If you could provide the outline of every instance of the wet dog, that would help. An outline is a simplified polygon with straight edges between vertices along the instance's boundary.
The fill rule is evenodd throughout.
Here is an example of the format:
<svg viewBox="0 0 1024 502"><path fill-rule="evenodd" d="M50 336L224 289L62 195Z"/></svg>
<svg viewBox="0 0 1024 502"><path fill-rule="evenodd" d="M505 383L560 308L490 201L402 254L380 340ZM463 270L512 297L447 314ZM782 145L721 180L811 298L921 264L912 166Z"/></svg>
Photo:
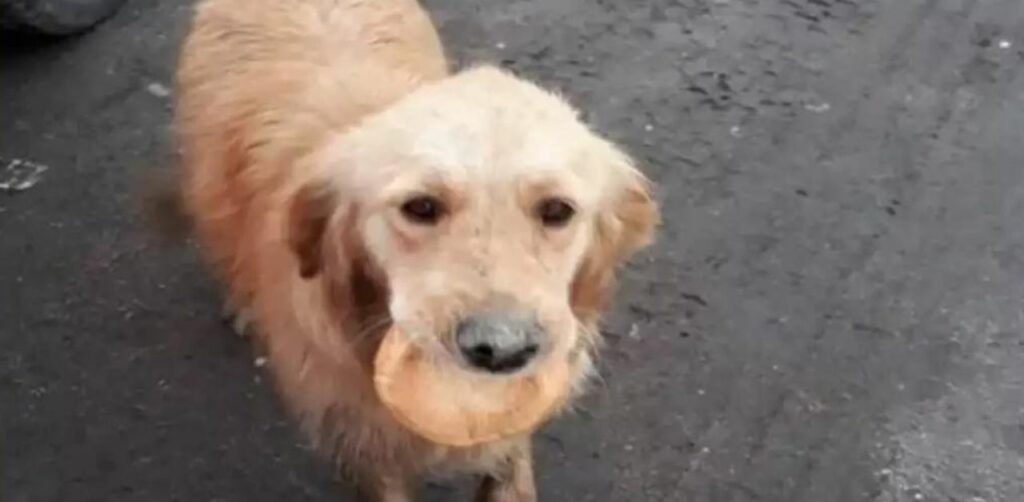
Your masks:
<svg viewBox="0 0 1024 502"><path fill-rule="evenodd" d="M576 389L585 383L597 337L597 320L609 299L616 265L650 241L658 215L646 180L622 151L587 128L564 100L500 69L481 65L451 74L438 36L427 15L414 0L204 0L199 3L181 55L177 84L177 124L181 149L180 197L197 239L239 319L252 320L251 330L268 348L268 365L283 399L317 446L355 478L368 500L407 501L418 478L447 470L483 474L478 500L518 502L536 500L528 434L464 448L432 443L400 425L376 395L373 384L373 357L385 331L394 325L434 358L500 378L537 370L546 357L572 357Z"/></svg>

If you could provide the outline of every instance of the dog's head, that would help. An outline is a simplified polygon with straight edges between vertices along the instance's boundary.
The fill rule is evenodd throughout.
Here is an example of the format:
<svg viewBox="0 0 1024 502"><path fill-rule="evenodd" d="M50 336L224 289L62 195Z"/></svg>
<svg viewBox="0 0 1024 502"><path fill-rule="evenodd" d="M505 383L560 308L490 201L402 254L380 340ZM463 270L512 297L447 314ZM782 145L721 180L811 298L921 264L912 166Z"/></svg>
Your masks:
<svg viewBox="0 0 1024 502"><path fill-rule="evenodd" d="M626 155L581 124L574 110L562 100L500 70L479 67L422 88L342 134L318 155L317 177L293 192L288 230L299 273L306 278L322 277L337 284L352 284L350 274L357 273L383 290L391 322L431 354L448 357L478 370L501 374L519 371L537 358L574 353L594 340L597 315L607 301L616 264L650 241L658 215L645 178L633 167Z"/></svg>

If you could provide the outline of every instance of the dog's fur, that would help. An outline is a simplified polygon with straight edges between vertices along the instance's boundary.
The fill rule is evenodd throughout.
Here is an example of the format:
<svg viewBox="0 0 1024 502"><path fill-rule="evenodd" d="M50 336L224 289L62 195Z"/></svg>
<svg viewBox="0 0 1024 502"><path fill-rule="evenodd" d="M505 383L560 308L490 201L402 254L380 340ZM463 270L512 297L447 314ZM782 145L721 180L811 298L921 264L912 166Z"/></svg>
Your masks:
<svg viewBox="0 0 1024 502"><path fill-rule="evenodd" d="M229 302L253 318L256 334L267 345L269 364L284 400L316 444L354 475L370 500L406 501L416 477L450 469L485 474L480 501L535 501L528 436L464 449L429 443L398 424L380 402L372 384L372 358L384 330L395 324L434 358L453 358L449 333L459 316L498 301L532 309L552 340L545 357L573 357L578 382L584 379L597 335L598 316L608 300L615 266L649 241L658 216L645 179L622 152L587 129L563 100L503 71L479 66L451 76L436 31L416 0L201 0L179 62L177 115L182 153L182 199L202 248L228 291ZM399 208L406 197L429 192L445 203L445 218L431 227L404 221ZM553 195L571 201L577 215L563 228L546 228L537 220L535 204Z"/></svg>

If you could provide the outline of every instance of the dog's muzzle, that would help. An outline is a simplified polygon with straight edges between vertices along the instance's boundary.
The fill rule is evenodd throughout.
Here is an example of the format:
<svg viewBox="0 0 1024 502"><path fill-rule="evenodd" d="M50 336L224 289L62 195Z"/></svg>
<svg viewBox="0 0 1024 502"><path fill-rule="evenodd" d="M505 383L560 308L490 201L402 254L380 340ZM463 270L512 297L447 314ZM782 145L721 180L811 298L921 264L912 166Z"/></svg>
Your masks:
<svg viewBox="0 0 1024 502"><path fill-rule="evenodd" d="M491 373L502 374L515 372L525 367L540 351L541 345L545 338L544 330L533 314L511 310L490 310L471 315L462 319L458 324L455 332L456 344L462 356L468 364L474 368Z"/></svg>

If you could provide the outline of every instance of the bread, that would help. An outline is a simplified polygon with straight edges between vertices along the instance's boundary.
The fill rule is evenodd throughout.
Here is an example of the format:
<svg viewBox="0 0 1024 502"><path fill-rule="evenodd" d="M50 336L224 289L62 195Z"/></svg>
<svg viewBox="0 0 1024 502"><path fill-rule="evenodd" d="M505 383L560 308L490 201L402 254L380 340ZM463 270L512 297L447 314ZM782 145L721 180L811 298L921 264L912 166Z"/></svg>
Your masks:
<svg viewBox="0 0 1024 502"><path fill-rule="evenodd" d="M396 329L391 329L385 336L375 358L374 382L378 395L400 423L427 439L443 445L463 447L484 443L531 432L565 401L570 387L570 365L565 358L546 357L540 363L541 367L520 375L492 375L464 368L453 362L427 356L421 348Z"/></svg>

